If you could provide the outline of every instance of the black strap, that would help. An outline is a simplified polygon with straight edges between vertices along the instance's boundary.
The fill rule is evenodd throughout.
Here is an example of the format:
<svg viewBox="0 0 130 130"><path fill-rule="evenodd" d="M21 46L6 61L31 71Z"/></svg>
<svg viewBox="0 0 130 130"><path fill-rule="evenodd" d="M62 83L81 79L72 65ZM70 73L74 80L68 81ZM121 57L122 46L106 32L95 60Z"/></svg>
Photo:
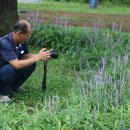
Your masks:
<svg viewBox="0 0 130 130"><path fill-rule="evenodd" d="M47 68L47 61L44 61L44 72L42 84L42 91L45 92L46 90L46 86L47 88L46 84L46 80Z"/></svg>

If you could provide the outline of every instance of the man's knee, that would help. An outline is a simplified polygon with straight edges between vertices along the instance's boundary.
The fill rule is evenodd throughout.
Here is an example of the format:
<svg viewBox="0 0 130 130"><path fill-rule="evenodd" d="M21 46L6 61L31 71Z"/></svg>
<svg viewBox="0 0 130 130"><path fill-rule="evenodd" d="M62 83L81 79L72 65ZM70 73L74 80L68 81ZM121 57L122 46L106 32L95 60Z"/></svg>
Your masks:
<svg viewBox="0 0 130 130"><path fill-rule="evenodd" d="M6 81L7 80L8 82L8 80L13 78L15 76L16 72L15 68L11 65L9 64L4 66L0 69L1 80L5 80Z"/></svg>
<svg viewBox="0 0 130 130"><path fill-rule="evenodd" d="M32 69L35 70L36 68L36 63L32 64Z"/></svg>
<svg viewBox="0 0 130 130"><path fill-rule="evenodd" d="M30 67L30 68L33 72L36 68L36 63L33 63Z"/></svg>
<svg viewBox="0 0 130 130"><path fill-rule="evenodd" d="M34 71L36 67L36 63L34 63L28 67L23 69L24 71L29 72L33 72Z"/></svg>

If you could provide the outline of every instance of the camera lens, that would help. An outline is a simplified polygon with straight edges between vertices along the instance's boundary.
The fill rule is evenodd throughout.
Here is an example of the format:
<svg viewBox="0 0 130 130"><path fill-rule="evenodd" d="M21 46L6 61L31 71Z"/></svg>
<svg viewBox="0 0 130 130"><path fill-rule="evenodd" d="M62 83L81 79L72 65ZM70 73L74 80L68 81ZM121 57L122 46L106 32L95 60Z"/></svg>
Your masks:
<svg viewBox="0 0 130 130"><path fill-rule="evenodd" d="M51 53L51 57L55 59L56 59L60 56L59 55L58 51L54 50L51 50L50 53Z"/></svg>

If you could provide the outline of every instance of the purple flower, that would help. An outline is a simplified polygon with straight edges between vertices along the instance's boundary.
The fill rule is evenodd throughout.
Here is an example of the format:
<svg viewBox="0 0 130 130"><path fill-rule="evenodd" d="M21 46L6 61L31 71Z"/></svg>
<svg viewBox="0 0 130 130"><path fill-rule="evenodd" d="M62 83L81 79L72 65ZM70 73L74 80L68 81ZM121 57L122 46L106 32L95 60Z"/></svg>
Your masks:
<svg viewBox="0 0 130 130"><path fill-rule="evenodd" d="M113 21L112 26L112 31L116 30L115 29L115 23Z"/></svg>
<svg viewBox="0 0 130 130"><path fill-rule="evenodd" d="M119 96L118 92L116 92L116 96L115 100L116 108L118 108L119 102Z"/></svg>
<svg viewBox="0 0 130 130"><path fill-rule="evenodd" d="M90 81L90 97L92 97L92 78Z"/></svg>
<svg viewBox="0 0 130 130"><path fill-rule="evenodd" d="M109 75L109 82L112 83L112 76Z"/></svg>
<svg viewBox="0 0 130 130"><path fill-rule="evenodd" d="M111 91L111 106L113 103L113 93Z"/></svg>
<svg viewBox="0 0 130 130"><path fill-rule="evenodd" d="M124 65L126 68L128 61L128 55L127 53L124 57Z"/></svg>
<svg viewBox="0 0 130 130"><path fill-rule="evenodd" d="M120 55L118 55L118 65L120 65L120 61L121 59Z"/></svg>
<svg viewBox="0 0 130 130"><path fill-rule="evenodd" d="M83 95L80 94L80 108L84 107L83 106Z"/></svg>
<svg viewBox="0 0 130 130"><path fill-rule="evenodd" d="M115 78L114 80L114 89L116 89L116 82L117 82Z"/></svg>
<svg viewBox="0 0 130 130"><path fill-rule="evenodd" d="M122 32L122 20L120 26L119 31Z"/></svg>
<svg viewBox="0 0 130 130"><path fill-rule="evenodd" d="M100 105L98 101L98 111L100 111Z"/></svg>
<svg viewBox="0 0 130 130"><path fill-rule="evenodd" d="M60 99L58 95L56 97L56 112L59 112L59 105Z"/></svg>
<svg viewBox="0 0 130 130"><path fill-rule="evenodd" d="M128 92L130 95L130 89L129 87Z"/></svg>
<svg viewBox="0 0 130 130"><path fill-rule="evenodd" d="M116 58L114 56L114 79L116 79L116 69L117 65L116 62Z"/></svg>
<svg viewBox="0 0 130 130"><path fill-rule="evenodd" d="M54 105L55 103L54 98L55 96L53 94L52 101L52 109L54 112Z"/></svg>
<svg viewBox="0 0 130 130"><path fill-rule="evenodd" d="M102 61L102 69L104 70L106 66L107 62L105 58L102 58L101 63Z"/></svg>
<svg viewBox="0 0 130 130"><path fill-rule="evenodd" d="M97 30L96 23L93 27L93 43L95 43L97 39Z"/></svg>
<svg viewBox="0 0 130 130"><path fill-rule="evenodd" d="M122 124L122 130L126 130L125 127L125 121L123 119Z"/></svg>
<svg viewBox="0 0 130 130"><path fill-rule="evenodd" d="M49 95L48 104L48 111L51 112L51 100Z"/></svg>
<svg viewBox="0 0 130 130"><path fill-rule="evenodd" d="M97 117L97 114L95 109L94 107L93 114L94 121L96 121Z"/></svg>
<svg viewBox="0 0 130 130"><path fill-rule="evenodd" d="M125 83L125 81L124 74L120 73L120 86L123 87L124 87Z"/></svg>

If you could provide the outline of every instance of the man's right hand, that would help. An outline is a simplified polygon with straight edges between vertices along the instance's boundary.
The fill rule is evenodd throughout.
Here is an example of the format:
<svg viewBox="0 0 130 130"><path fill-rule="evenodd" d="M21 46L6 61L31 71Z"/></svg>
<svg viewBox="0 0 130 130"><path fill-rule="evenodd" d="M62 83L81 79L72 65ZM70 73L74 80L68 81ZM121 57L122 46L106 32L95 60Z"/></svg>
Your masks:
<svg viewBox="0 0 130 130"><path fill-rule="evenodd" d="M50 51L46 51L46 48L42 48L44 49L41 49L37 55L37 56L39 59L40 60L46 60L52 57L50 57L50 54L51 56Z"/></svg>
<svg viewBox="0 0 130 130"><path fill-rule="evenodd" d="M41 49L38 54L33 55L32 54L30 58L21 60L17 59L15 59L8 62L15 68L18 69L24 68L32 64L41 60L46 60L52 57L49 56L51 55L49 51L46 51L45 47L44 49Z"/></svg>

